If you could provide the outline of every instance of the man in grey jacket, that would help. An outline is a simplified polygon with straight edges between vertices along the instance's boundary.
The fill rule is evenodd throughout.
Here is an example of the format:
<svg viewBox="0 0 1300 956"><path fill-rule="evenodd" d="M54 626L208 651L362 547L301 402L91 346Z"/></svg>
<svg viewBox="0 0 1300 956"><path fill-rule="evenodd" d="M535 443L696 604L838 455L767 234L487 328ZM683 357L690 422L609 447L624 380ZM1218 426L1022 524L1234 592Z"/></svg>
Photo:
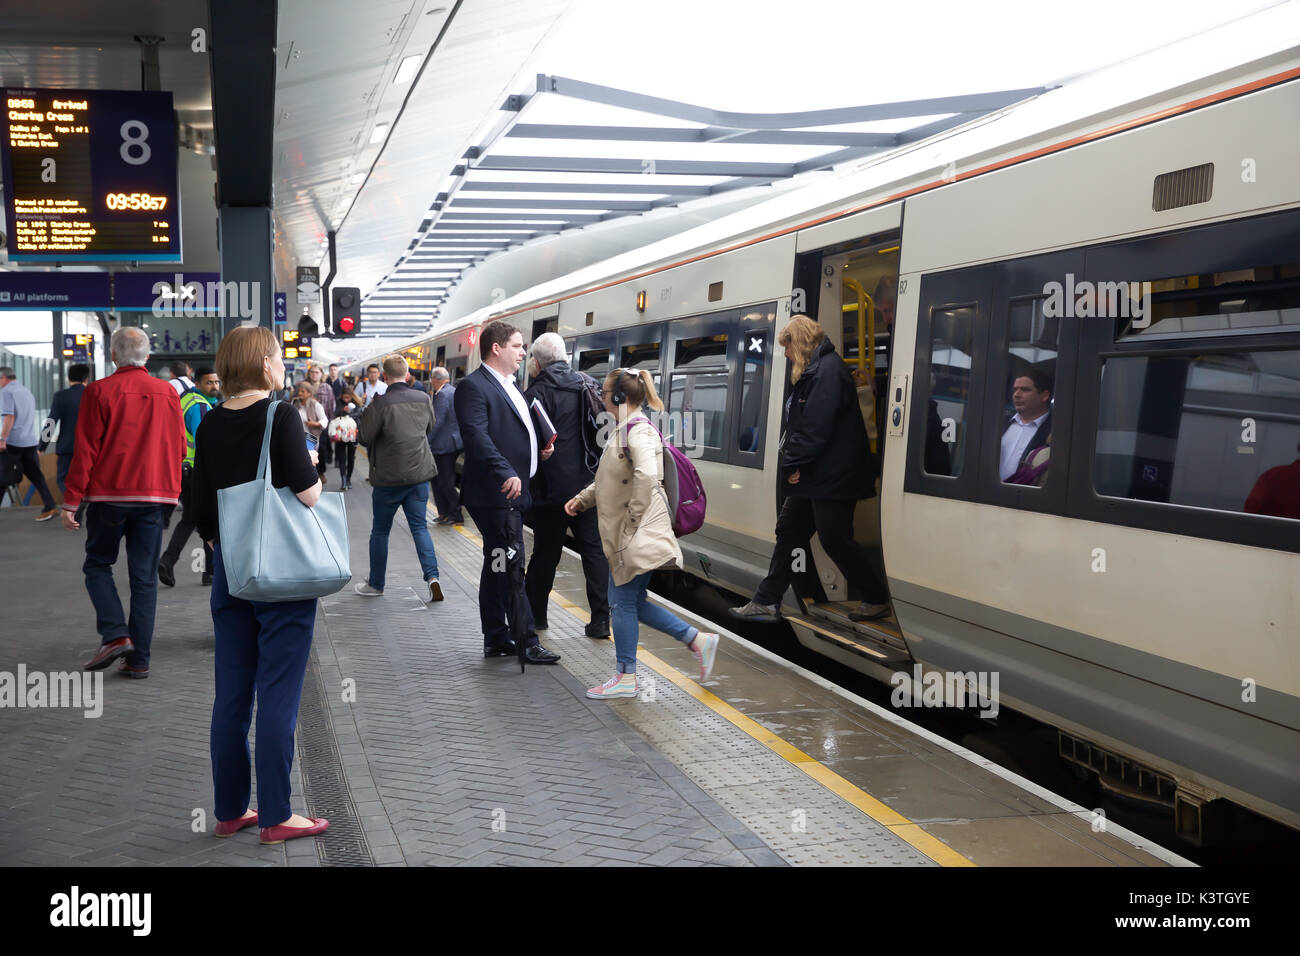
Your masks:
<svg viewBox="0 0 1300 956"><path fill-rule="evenodd" d="M426 521L429 481L438 473L427 438L434 427L434 412L429 396L404 383L409 368L401 354L391 354L382 361L387 390L370 401L358 424L358 441L367 448L372 496L373 521L369 544L370 570L367 582L357 583L353 588L360 596L378 596L383 594L391 526L399 505L403 509L413 537L425 581L424 599L431 602L443 600L434 546Z"/></svg>

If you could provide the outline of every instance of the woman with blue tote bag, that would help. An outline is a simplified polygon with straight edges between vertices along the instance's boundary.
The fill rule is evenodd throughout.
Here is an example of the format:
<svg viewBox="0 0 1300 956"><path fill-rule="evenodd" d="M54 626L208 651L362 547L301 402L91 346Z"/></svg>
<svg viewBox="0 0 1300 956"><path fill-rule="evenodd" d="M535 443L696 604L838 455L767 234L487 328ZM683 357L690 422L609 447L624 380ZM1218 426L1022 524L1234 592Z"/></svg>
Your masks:
<svg viewBox="0 0 1300 956"><path fill-rule="evenodd" d="M324 818L310 819L292 812L290 776L297 714L313 636L317 599L251 601L232 596L221 551L220 526L233 518L253 520L254 514L219 516L217 492L258 480L273 387L285 379L281 350L272 332L264 327L238 327L225 335L215 361L227 400L204 416L196 435L196 455L193 475L195 522L203 539L213 544L214 574L211 603L215 637L215 690L210 743L215 795L216 835L224 837L257 824L263 845L324 832L328 824ZM274 488L289 488L308 510L317 506L322 488L299 413L283 402L274 408L265 461ZM257 700L256 769L259 810L249 809L251 787L248 736L255 695ZM264 555L269 561L292 566L297 556L293 552Z"/></svg>

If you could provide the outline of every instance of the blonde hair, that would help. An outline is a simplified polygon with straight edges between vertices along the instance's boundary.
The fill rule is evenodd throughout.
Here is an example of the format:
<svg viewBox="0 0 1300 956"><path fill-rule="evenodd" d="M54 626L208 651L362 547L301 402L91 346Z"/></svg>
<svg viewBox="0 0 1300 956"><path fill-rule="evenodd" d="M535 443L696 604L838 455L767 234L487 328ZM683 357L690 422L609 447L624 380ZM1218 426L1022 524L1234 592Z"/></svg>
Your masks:
<svg viewBox="0 0 1300 956"><path fill-rule="evenodd" d="M620 390L626 397L626 403L634 405L647 406L656 411L663 411L663 404L655 389L650 373L644 369L637 371L620 368L611 371L606 377L604 385L605 390Z"/></svg>
<svg viewBox="0 0 1300 956"><path fill-rule="evenodd" d="M794 354L791 363L791 383L797 382L825 337L825 333L820 325L805 315L795 315L778 335L778 344L783 347L790 346Z"/></svg>
<svg viewBox="0 0 1300 956"><path fill-rule="evenodd" d="M385 379L401 380L405 377L409 369L408 364L403 356L395 352L384 357L382 364L382 371Z"/></svg>
<svg viewBox="0 0 1300 956"><path fill-rule="evenodd" d="M278 350L279 346L273 333L264 326L241 326L233 329L224 336L214 363L225 395L233 395L252 390L276 389L277 384L270 381L270 377L262 363Z"/></svg>

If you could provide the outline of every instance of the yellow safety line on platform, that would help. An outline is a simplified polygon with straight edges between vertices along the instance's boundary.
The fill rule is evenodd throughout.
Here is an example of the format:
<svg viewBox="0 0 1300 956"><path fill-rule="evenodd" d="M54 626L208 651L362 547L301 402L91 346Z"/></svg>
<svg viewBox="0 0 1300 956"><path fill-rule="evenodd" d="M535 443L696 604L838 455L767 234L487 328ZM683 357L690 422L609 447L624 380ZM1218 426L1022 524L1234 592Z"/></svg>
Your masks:
<svg viewBox="0 0 1300 956"><path fill-rule="evenodd" d="M887 829L893 834L941 866L975 867L975 863L871 795L763 726L650 652L638 646L638 656L654 670L749 736ZM553 590L549 597L562 608L586 623L591 619L588 612ZM482 538L458 525L454 529L481 547Z"/></svg>

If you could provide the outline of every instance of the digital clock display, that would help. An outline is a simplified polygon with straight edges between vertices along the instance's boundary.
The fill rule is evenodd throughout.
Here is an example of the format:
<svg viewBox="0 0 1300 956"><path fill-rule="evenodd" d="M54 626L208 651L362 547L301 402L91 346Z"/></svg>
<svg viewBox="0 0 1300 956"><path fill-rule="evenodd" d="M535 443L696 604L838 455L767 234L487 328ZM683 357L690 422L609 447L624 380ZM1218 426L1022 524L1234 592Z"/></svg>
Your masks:
<svg viewBox="0 0 1300 956"><path fill-rule="evenodd" d="M9 257L15 261L181 261L176 126L171 93L86 90L0 89L3 114L0 123L0 153L5 184L5 222Z"/></svg>

